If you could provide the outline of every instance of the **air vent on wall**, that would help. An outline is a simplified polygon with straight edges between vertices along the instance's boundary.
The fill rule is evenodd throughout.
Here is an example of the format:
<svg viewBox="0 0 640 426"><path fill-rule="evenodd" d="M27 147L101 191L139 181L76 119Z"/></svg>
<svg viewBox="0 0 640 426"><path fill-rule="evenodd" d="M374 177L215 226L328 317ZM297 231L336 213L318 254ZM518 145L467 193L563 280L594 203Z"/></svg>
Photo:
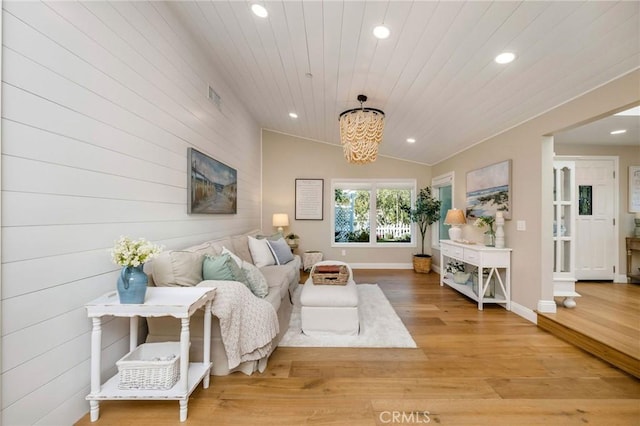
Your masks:
<svg viewBox="0 0 640 426"><path fill-rule="evenodd" d="M221 112L221 98L219 94L209 85L208 86L208 98Z"/></svg>

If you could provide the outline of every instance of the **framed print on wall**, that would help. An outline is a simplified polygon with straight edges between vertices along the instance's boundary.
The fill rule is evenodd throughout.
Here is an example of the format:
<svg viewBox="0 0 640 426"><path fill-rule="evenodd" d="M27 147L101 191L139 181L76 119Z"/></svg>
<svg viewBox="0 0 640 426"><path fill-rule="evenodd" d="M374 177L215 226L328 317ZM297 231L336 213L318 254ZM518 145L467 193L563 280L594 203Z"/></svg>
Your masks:
<svg viewBox="0 0 640 426"><path fill-rule="evenodd" d="M230 167L192 148L188 148L188 161L190 173L188 180L188 201L187 205L189 214L237 214L237 170Z"/></svg>
<svg viewBox="0 0 640 426"><path fill-rule="evenodd" d="M511 160L506 160L485 167L468 172L466 178L466 194L467 202L466 213L467 217L476 218L482 216L495 216L496 211L502 211L505 219L511 219Z"/></svg>
<svg viewBox="0 0 640 426"><path fill-rule="evenodd" d="M323 220L323 203L324 179L295 179L295 220Z"/></svg>

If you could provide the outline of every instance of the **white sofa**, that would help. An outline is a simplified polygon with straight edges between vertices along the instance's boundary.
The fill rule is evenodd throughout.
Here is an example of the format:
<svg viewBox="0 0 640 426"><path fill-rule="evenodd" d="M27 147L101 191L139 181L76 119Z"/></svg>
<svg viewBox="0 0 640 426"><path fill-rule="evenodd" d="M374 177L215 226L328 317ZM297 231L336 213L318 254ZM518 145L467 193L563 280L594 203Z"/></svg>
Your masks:
<svg viewBox="0 0 640 426"><path fill-rule="evenodd" d="M296 255L293 260L283 265L262 266L260 270L266 279L269 287L268 294L263 298L270 303L276 311L279 331L273 340L268 355L258 360L246 361L233 368L229 368L227 353L222 341L219 318L213 317L211 343L212 375L227 375L235 371L251 374L255 371L263 371L269 355L277 346L288 327L292 309L291 296L299 284L301 262L300 257ZM243 260L253 264L248 237L262 234L258 229L241 235L227 237L210 241L181 250L166 251L144 266L149 278L149 285L188 286L202 284L202 271L184 259L193 259L193 254L204 255L219 255L225 247ZM180 333L180 321L170 317L147 318L148 330L146 342L179 341ZM202 312L197 312L191 319L191 336L190 359L199 362L202 358L203 339Z"/></svg>

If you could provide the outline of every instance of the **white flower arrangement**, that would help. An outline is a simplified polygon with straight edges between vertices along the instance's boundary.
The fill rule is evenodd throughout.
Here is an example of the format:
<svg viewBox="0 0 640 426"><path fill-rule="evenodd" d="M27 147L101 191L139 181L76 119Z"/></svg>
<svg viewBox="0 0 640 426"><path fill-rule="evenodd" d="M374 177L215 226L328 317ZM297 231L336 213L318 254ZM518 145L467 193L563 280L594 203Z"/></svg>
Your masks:
<svg viewBox="0 0 640 426"><path fill-rule="evenodd" d="M493 228L493 227L495 220L495 218L491 216L479 216L475 221L473 225L476 227L481 228L485 226L486 226L490 229L484 233L489 234L495 235L495 232Z"/></svg>
<svg viewBox="0 0 640 426"><path fill-rule="evenodd" d="M126 236L121 236L115 243L115 245L111 252L113 262L124 267L137 267L143 264L159 254L163 249L163 247L158 245L153 244L142 238L134 240Z"/></svg>

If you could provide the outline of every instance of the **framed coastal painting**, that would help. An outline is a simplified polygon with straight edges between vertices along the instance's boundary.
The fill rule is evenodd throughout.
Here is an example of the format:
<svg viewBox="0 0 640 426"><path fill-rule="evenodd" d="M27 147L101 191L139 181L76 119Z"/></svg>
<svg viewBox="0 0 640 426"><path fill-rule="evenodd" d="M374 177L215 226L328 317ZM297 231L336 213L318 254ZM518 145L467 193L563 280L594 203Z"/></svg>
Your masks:
<svg viewBox="0 0 640 426"><path fill-rule="evenodd" d="M226 165L192 148L188 148L188 161L190 173L188 180L188 214L237 214L237 170Z"/></svg>
<svg viewBox="0 0 640 426"><path fill-rule="evenodd" d="M482 216L495 216L497 211L502 211L505 219L511 219L511 160L506 160L485 167L468 172L466 176L466 197L467 201L466 212L467 217L476 218Z"/></svg>

